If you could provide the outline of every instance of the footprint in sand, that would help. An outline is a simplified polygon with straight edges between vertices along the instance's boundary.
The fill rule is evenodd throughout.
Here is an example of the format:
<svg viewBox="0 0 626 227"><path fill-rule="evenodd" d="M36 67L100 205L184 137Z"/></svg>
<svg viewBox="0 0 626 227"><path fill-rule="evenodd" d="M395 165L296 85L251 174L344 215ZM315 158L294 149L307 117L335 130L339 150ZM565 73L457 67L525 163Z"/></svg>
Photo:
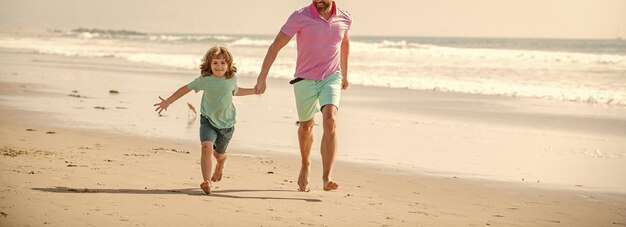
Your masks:
<svg viewBox="0 0 626 227"><path fill-rule="evenodd" d="M152 148L152 151L156 153L159 151L166 151L170 152L186 154L190 154L190 152L188 151L178 150L173 148L169 149L158 147L160 148Z"/></svg>
<svg viewBox="0 0 626 227"><path fill-rule="evenodd" d="M427 216L429 216L429 214L425 212L419 211L409 211L409 213L422 215Z"/></svg>

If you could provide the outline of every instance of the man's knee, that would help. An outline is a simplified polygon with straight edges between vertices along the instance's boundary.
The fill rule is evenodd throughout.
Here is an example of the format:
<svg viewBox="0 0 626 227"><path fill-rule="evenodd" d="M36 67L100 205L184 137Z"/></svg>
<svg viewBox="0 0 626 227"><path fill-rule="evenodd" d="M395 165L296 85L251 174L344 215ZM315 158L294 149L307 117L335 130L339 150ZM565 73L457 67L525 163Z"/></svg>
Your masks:
<svg viewBox="0 0 626 227"><path fill-rule="evenodd" d="M336 118L337 108L333 105L328 104L330 105L326 105L322 108L324 131L329 130L333 131L336 127Z"/></svg>
<svg viewBox="0 0 626 227"><path fill-rule="evenodd" d="M303 132L308 133L312 132L314 124L314 120L312 118L311 120L305 121L300 121L299 124L299 130Z"/></svg>
<svg viewBox="0 0 626 227"><path fill-rule="evenodd" d="M324 131L327 131L334 132L334 131L336 127L336 120L334 116L324 117L323 127L324 125Z"/></svg>

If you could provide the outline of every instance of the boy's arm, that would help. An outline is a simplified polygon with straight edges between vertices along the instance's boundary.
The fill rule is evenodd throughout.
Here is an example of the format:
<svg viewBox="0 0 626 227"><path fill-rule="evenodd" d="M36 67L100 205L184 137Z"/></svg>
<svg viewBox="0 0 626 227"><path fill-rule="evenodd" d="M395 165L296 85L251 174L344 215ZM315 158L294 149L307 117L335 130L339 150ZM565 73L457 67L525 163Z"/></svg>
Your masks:
<svg viewBox="0 0 626 227"><path fill-rule="evenodd" d="M257 94L255 88L243 88L239 87L237 93L236 92L235 96L239 96L252 95Z"/></svg>
<svg viewBox="0 0 626 227"><path fill-rule="evenodd" d="M177 100L191 91L187 86L188 85L184 85L175 92L169 97L167 99L163 99L160 95L159 98L162 101L159 103L157 103L153 105L158 107L154 110L157 111L159 115L163 110L167 110L170 104L171 104Z"/></svg>

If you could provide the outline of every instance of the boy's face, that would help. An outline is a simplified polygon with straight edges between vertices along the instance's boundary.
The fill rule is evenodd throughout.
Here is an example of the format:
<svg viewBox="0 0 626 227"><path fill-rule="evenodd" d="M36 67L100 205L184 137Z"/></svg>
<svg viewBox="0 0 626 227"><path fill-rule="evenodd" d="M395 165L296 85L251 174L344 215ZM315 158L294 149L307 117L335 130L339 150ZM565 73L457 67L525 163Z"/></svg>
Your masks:
<svg viewBox="0 0 626 227"><path fill-rule="evenodd" d="M214 76L219 77L223 77L227 71L229 67L228 64L225 59L221 58L216 58L211 60L211 69L213 73Z"/></svg>

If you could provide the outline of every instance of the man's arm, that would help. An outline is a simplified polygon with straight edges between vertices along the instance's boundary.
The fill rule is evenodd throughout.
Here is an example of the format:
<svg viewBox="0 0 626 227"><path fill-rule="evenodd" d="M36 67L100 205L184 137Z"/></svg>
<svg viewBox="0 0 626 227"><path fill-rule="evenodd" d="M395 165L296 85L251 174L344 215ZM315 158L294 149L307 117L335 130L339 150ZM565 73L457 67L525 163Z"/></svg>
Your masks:
<svg viewBox="0 0 626 227"><path fill-rule="evenodd" d="M275 38L275 39L268 49L262 65L262 68L257 79L257 83L255 87L257 94L263 94L266 89L266 79L268 75L269 71L279 52L291 39L291 37L280 31Z"/></svg>
<svg viewBox="0 0 626 227"><path fill-rule="evenodd" d="M348 60L350 45L349 36L347 30L346 32L343 39L341 44L340 61L340 66L343 79L342 80L342 90L346 90L349 85L348 78Z"/></svg>

